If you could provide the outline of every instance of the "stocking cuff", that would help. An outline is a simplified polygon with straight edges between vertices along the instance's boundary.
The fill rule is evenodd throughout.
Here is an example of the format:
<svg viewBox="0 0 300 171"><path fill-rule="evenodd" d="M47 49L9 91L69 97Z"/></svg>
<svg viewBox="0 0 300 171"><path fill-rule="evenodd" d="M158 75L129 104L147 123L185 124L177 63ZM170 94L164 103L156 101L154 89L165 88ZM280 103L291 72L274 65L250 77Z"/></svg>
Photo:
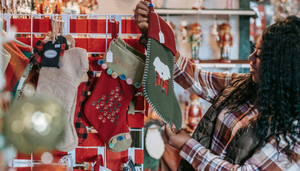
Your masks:
<svg viewBox="0 0 300 171"><path fill-rule="evenodd" d="M109 48L113 55L113 60L112 62L108 62L107 57L107 53L105 56L103 60L104 61L99 61L99 64L104 63L101 68L105 69L108 68L106 72L114 78L120 77L120 79L126 81L127 84L132 85L138 88L141 86L145 64L145 55L126 44L121 40L118 40L114 42L112 41Z"/></svg>
<svg viewBox="0 0 300 171"><path fill-rule="evenodd" d="M109 140L108 145L109 149L114 152L119 152L127 150L131 145L132 141L131 136L129 132L125 133L121 133L114 136Z"/></svg>

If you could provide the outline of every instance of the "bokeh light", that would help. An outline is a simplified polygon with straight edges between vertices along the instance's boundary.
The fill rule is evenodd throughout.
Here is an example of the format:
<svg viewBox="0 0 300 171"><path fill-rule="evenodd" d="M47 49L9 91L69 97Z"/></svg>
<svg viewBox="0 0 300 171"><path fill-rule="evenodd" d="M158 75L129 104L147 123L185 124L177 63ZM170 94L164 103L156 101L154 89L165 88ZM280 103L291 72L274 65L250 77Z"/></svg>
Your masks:
<svg viewBox="0 0 300 171"><path fill-rule="evenodd" d="M62 116L63 111L61 105L56 99L50 98L46 96L29 96L31 97L24 96L24 98L17 104L12 105L4 117L3 129L4 135L8 142L13 144L20 152L24 153L28 153L33 152L38 148L42 147L47 150L55 149L55 145L60 142L64 134L64 128L65 122Z"/></svg>
<svg viewBox="0 0 300 171"><path fill-rule="evenodd" d="M46 152L42 154L41 158L41 162L45 164L50 164L51 163L53 159L53 155L51 153L47 152Z"/></svg>
<svg viewBox="0 0 300 171"><path fill-rule="evenodd" d="M24 92L24 95L30 97L34 95L35 93L35 89L33 85L31 84L26 84L26 88Z"/></svg>

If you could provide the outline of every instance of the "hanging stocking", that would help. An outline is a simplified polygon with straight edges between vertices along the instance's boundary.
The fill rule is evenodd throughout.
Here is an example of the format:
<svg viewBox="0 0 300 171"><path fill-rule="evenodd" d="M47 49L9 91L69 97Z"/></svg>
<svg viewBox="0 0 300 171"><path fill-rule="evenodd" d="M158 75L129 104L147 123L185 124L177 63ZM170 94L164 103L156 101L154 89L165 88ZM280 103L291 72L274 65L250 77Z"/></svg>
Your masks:
<svg viewBox="0 0 300 171"><path fill-rule="evenodd" d="M174 56L176 53L176 48L174 36L172 30L166 22L154 12L154 8L150 7L149 19L148 42L147 53L147 57L143 81L143 91L146 99L154 110L161 118L161 119L171 127L173 123L177 129L181 129L182 119L181 111L177 97L174 90L174 63L175 59Z"/></svg>
<svg viewBox="0 0 300 171"><path fill-rule="evenodd" d="M94 127L100 134L100 137L108 144L111 151L118 152L128 149L130 147L132 140L127 126L126 115L127 108L133 96L135 91L135 87L130 85L123 81L118 78L112 78L110 69L103 71L96 85L96 88L93 92L91 96L85 105L84 110L84 114L87 119Z"/></svg>
<svg viewBox="0 0 300 171"><path fill-rule="evenodd" d="M61 151L70 151L76 148L78 144L78 138L74 126L74 109L76 105L76 97L77 89L81 81L83 76L85 76L88 70L88 65L87 54L86 50L79 48L75 48L67 51L65 51L59 62L63 65L59 68L55 68L45 67L41 68L36 92L37 95L44 94L50 95L60 99L63 105L65 110L64 117L66 122L65 125L65 135L61 142L55 147Z"/></svg>
<svg viewBox="0 0 300 171"><path fill-rule="evenodd" d="M118 152L126 150L130 147L132 141L127 124L126 115L127 109L132 98L137 88L141 86L143 71L144 67L143 60L121 45L115 42L111 42L109 50L104 58L105 64L102 64L103 71L91 95L87 101L84 108L84 114L86 118L93 126L97 131L102 139L107 143L110 150L114 152Z"/></svg>

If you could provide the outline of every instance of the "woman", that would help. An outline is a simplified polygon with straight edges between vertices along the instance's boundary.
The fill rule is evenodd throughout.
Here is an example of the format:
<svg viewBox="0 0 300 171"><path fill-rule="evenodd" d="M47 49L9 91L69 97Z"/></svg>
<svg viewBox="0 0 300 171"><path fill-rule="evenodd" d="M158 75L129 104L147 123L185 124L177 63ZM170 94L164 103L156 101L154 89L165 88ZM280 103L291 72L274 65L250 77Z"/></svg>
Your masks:
<svg viewBox="0 0 300 171"><path fill-rule="evenodd" d="M166 125L165 132L168 138L169 144L176 148L181 150L180 154L184 160L181 161L178 170L253 170L300 170L300 142L299 133L300 123L298 123L300 116L300 18L292 16L283 21L275 24L265 29L263 33L259 38L255 47L255 50L249 57L251 67L250 74L228 74L209 72L198 69L186 59L178 55L175 56L175 69L174 78L176 82L189 91L212 103L211 107L199 123L192 137L183 131L172 130ZM135 15L135 22L143 34L146 35L148 28L147 19L149 8L148 2L142 1L136 6ZM145 36L143 36L140 42L145 42Z"/></svg>

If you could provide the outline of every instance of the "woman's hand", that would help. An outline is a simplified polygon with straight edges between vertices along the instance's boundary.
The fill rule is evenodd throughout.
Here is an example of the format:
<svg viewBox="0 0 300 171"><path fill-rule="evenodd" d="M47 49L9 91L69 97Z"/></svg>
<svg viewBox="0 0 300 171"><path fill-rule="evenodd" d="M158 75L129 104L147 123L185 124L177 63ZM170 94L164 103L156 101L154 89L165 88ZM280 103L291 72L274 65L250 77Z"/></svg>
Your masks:
<svg viewBox="0 0 300 171"><path fill-rule="evenodd" d="M143 35L147 35L148 31L148 15L150 10L149 6L149 2L145 1L140 1L137 5L135 10L134 12L135 22L138 27Z"/></svg>
<svg viewBox="0 0 300 171"><path fill-rule="evenodd" d="M181 150L181 149L186 142L191 138L189 134L183 130L178 130L175 128L173 128L173 132L174 131L173 133L170 128L166 123L165 125L165 130L164 132L166 136L168 143L175 148Z"/></svg>

